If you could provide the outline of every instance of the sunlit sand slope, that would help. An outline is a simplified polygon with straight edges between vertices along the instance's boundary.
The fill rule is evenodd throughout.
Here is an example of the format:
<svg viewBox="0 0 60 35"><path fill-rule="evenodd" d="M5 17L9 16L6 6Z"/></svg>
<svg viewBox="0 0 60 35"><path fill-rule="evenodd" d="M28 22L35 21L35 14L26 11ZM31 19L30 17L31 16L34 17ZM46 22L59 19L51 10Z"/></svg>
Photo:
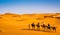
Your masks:
<svg viewBox="0 0 60 35"><path fill-rule="evenodd" d="M4 14L0 14L0 35L60 35L60 15L59 17L60 14L25 14L21 15L15 14L8 13ZM44 31L41 29L40 31L34 30L28 30L28 24L30 24L34 22L36 24L39 22L41 25L43 21L44 23L45 21L46 26L49 22L51 25L52 26L56 26L57 28L56 32L52 31L48 32L49 31Z"/></svg>

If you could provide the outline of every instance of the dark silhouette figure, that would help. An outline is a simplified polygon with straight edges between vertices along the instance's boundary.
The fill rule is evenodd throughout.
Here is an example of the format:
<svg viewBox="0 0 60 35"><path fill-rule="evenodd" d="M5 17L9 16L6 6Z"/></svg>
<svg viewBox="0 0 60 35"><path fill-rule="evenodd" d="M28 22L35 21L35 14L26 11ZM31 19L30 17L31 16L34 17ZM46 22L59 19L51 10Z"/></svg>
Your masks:
<svg viewBox="0 0 60 35"><path fill-rule="evenodd" d="M57 32L56 31L56 27L54 27L56 26L52 27L53 31Z"/></svg>
<svg viewBox="0 0 60 35"><path fill-rule="evenodd" d="M31 25L33 30L34 28L35 30L35 24L33 23Z"/></svg>
<svg viewBox="0 0 60 35"><path fill-rule="evenodd" d="M39 23L35 26L37 26L37 30L40 30L40 23L38 22Z"/></svg>
<svg viewBox="0 0 60 35"><path fill-rule="evenodd" d="M51 28L50 24L48 24L47 29L50 30L51 30Z"/></svg>
<svg viewBox="0 0 60 35"><path fill-rule="evenodd" d="M44 23L41 25L43 27L41 28L45 30L46 29L46 25Z"/></svg>

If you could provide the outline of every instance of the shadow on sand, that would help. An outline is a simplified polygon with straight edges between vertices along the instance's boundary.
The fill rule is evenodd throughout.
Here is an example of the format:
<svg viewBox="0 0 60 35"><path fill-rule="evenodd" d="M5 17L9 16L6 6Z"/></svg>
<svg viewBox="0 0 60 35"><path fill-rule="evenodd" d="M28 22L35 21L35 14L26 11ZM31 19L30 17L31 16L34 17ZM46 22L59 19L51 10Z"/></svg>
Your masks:
<svg viewBox="0 0 60 35"><path fill-rule="evenodd" d="M35 31L47 32L51 32L52 34L52 31L43 30L31 29L20 29L23 30Z"/></svg>

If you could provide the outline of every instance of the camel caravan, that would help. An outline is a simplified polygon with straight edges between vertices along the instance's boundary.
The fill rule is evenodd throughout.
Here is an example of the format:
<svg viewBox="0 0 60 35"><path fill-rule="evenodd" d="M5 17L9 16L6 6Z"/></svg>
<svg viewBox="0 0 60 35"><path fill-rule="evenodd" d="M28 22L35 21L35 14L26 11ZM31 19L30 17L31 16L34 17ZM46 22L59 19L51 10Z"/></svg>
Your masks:
<svg viewBox="0 0 60 35"><path fill-rule="evenodd" d="M40 30L42 27L43 31L47 30L46 31L48 30L49 31L51 31L51 30L56 32L56 27L55 26L51 26L48 22L47 26L45 23L41 24L39 22L35 25L34 23L28 25L28 26L30 30L32 26L32 30L35 30L37 27L37 30Z"/></svg>

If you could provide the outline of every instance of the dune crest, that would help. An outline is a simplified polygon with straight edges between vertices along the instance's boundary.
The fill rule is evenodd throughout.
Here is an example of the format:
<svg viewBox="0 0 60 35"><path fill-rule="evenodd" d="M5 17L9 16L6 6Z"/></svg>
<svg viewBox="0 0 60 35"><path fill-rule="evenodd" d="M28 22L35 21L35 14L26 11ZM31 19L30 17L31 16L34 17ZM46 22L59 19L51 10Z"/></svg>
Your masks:
<svg viewBox="0 0 60 35"><path fill-rule="evenodd" d="M25 35L26 34L26 35L32 35L33 34L33 35L37 35L38 34L38 35L60 35L60 20L59 20L60 19L60 16L59 16L60 14L24 14L25 15L13 14L13 13L5 13L5 14L2 14L2 15L0 14L0 29L2 29L2 31L4 31L4 32L1 32L1 30L0 30L0 35ZM32 30L28 30L28 24L30 24L34 22L36 24L39 22L40 24L42 24L42 22L45 22L45 24L47 24L50 23L52 27L54 25L57 27L57 32L54 32L54 33L53 32L44 32L44 31L32 31ZM21 30L21 29L27 29L27 30ZM23 34L23 33L25 33ZM27 34L26 33L27 33Z"/></svg>

